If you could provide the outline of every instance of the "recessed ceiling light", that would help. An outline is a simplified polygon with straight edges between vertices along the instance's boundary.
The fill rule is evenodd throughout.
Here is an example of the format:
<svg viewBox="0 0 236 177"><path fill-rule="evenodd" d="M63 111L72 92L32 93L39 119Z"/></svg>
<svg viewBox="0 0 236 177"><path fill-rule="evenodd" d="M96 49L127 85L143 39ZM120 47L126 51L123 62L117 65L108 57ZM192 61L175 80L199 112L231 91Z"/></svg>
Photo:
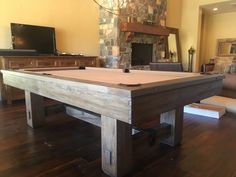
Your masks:
<svg viewBox="0 0 236 177"><path fill-rule="evenodd" d="M216 6L214 9L213 7L213 11L217 11L218 9Z"/></svg>

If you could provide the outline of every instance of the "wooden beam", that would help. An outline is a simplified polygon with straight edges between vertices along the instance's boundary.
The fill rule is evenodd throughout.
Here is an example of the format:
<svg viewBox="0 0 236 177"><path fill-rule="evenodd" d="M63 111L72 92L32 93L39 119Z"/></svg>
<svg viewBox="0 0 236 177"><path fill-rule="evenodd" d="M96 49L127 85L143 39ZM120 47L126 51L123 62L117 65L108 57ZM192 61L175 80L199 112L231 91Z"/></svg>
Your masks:
<svg viewBox="0 0 236 177"><path fill-rule="evenodd" d="M71 116L73 117L81 120L92 124L96 126L101 127L101 120L100 115L78 108L67 105L65 106L66 108L66 113Z"/></svg>
<svg viewBox="0 0 236 177"><path fill-rule="evenodd" d="M167 144L171 146L175 146L180 144L182 139L183 123L183 107L181 107L174 110L164 113L161 114L161 123L166 123L171 125L171 136L162 140L162 143Z"/></svg>
<svg viewBox="0 0 236 177"><path fill-rule="evenodd" d="M164 36L168 36L169 34L169 30L167 28L160 26L149 25L145 25L140 23L132 23L123 22L120 26L120 30L123 32L132 32L148 34L153 35Z"/></svg>

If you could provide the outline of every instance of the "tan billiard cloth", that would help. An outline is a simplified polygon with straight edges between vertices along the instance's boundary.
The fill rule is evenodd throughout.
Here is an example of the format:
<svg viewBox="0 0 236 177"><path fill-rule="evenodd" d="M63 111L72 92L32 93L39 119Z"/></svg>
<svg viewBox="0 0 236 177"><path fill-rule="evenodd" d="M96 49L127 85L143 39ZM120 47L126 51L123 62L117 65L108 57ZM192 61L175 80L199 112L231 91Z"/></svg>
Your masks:
<svg viewBox="0 0 236 177"><path fill-rule="evenodd" d="M95 68L89 67L83 70L78 69L70 70L61 70L43 71L37 72L39 73L48 74L56 76L85 80L90 81L107 83L112 84L145 84L157 82L173 80L191 77L198 76L201 74L194 73L174 72L154 71L132 70L128 73L125 73L120 69Z"/></svg>

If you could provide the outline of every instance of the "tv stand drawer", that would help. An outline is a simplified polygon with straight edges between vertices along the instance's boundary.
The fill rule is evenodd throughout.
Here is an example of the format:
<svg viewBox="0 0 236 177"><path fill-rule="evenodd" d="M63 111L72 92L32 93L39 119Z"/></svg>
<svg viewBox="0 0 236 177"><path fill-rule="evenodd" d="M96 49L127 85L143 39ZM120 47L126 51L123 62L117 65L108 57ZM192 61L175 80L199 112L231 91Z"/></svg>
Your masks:
<svg viewBox="0 0 236 177"><path fill-rule="evenodd" d="M78 61L75 59L61 59L63 60L59 60L57 66L62 67L74 67L78 66Z"/></svg>
<svg viewBox="0 0 236 177"><path fill-rule="evenodd" d="M8 68L11 69L16 69L27 68L31 68L35 67L35 62L32 60L22 59L24 60L9 60L8 63Z"/></svg>
<svg viewBox="0 0 236 177"><path fill-rule="evenodd" d="M56 67L58 65L56 63L58 62L55 60L48 60L42 59L40 60L36 60L36 68L52 67Z"/></svg>
<svg viewBox="0 0 236 177"><path fill-rule="evenodd" d="M88 58L84 59L79 59L78 64L80 66L85 66L92 67L96 66L96 60L93 59L95 58Z"/></svg>

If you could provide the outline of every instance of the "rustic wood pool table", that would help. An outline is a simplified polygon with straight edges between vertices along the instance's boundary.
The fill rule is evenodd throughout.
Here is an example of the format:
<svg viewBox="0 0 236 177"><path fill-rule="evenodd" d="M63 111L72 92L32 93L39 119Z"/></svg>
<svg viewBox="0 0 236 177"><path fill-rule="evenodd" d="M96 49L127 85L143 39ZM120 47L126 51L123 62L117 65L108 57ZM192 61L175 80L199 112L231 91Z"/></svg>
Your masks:
<svg viewBox="0 0 236 177"><path fill-rule="evenodd" d="M126 175L132 168L133 161L132 154L132 127L141 127L151 118L156 118L161 123L165 122L171 125L171 135L162 142L172 146L180 144L182 138L183 110L183 106L214 95L219 93L222 87L222 83L223 75L218 74L214 75L204 75L197 73L151 71L132 70L126 73L119 69L95 68L86 67L88 68L51 68L24 70L2 70L4 84L25 90L27 118L28 125L32 127L37 127L43 124L44 120L43 105L42 103L43 97L47 97L100 115L101 120L102 158L102 168L105 173L113 177Z"/></svg>

